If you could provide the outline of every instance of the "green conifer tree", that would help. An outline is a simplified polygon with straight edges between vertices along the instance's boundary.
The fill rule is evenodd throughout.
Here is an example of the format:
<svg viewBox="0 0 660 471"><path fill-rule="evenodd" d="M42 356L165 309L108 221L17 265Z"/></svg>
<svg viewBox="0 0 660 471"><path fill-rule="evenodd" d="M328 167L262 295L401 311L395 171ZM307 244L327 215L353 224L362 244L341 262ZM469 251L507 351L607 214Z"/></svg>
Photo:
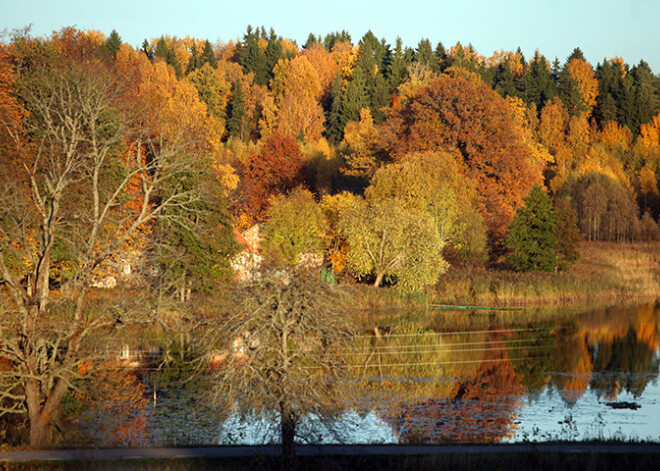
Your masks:
<svg viewBox="0 0 660 471"><path fill-rule="evenodd" d="M553 271L557 266L557 257L555 252L557 227L557 216L547 193L540 186L535 185L524 200L524 205L517 210L509 229L509 234L506 240L506 245L511 251L507 257L507 261L515 271Z"/></svg>
<svg viewBox="0 0 660 471"><path fill-rule="evenodd" d="M200 59L199 68L205 64L209 64L210 67L214 69L217 67L217 59L213 50L212 46L207 39L204 44L203 50Z"/></svg>
<svg viewBox="0 0 660 471"><path fill-rule="evenodd" d="M255 83L259 85L266 85L268 82L268 72L266 62L266 58L264 52L259 45L259 41L261 37L259 30L254 30L249 25L237 52L238 62L242 67L245 73L253 72L255 75Z"/></svg>
<svg viewBox="0 0 660 471"><path fill-rule="evenodd" d="M116 58L117 53L122 44L122 40L116 30L113 29L111 33L106 40L105 44L105 48L109 51L113 59Z"/></svg>
<svg viewBox="0 0 660 471"><path fill-rule="evenodd" d="M330 95L330 106L326 116L326 137L331 144L336 145L342 140L345 123L343 119L342 110L343 92L342 87L343 87L341 75L337 74L333 80Z"/></svg>
<svg viewBox="0 0 660 471"><path fill-rule="evenodd" d="M439 63L434 60L435 58L431 42L428 38L424 38L419 41L416 51L415 59L418 63L425 66L434 71L439 71Z"/></svg>
<svg viewBox="0 0 660 471"><path fill-rule="evenodd" d="M529 105L534 104L539 114L546 102L554 97L557 93L549 63L545 57L540 54L538 50L536 50L534 57L525 70L523 99Z"/></svg>
<svg viewBox="0 0 660 471"><path fill-rule="evenodd" d="M271 28L267 47L265 53L265 67L267 74L269 83L273 79L274 75L273 71L279 60L283 57L282 38L277 36L274 30Z"/></svg>
<svg viewBox="0 0 660 471"><path fill-rule="evenodd" d="M194 71L200 67L200 60L196 45L197 44L193 44L190 51L191 52L191 56L186 69L186 74L189 74Z"/></svg>
<svg viewBox="0 0 660 471"><path fill-rule="evenodd" d="M360 118L360 109L370 107L370 101L367 93L365 75L364 71L358 66L353 73L351 81L348 85L344 93L342 103L342 115L344 123L351 121L358 121Z"/></svg>
<svg viewBox="0 0 660 471"><path fill-rule="evenodd" d="M152 47L150 46L149 41L145 39L142 44L141 49L148 58L149 60L153 60L154 55L154 51Z"/></svg>
<svg viewBox="0 0 660 471"><path fill-rule="evenodd" d="M395 43L395 47L391 55L390 65L387 72L387 79L388 79L391 91L395 91L405 78L406 72L406 65L404 49L401 38L398 36Z"/></svg>
<svg viewBox="0 0 660 471"><path fill-rule="evenodd" d="M242 88L240 81L235 82L232 92L232 97L227 107L227 129L230 136L245 141L249 136L249 125L248 118L245 106Z"/></svg>
<svg viewBox="0 0 660 471"><path fill-rule="evenodd" d="M445 69L445 62L447 58L447 53L445 48L442 42L438 42L434 51L435 58L434 59L438 64L439 70L441 71Z"/></svg>

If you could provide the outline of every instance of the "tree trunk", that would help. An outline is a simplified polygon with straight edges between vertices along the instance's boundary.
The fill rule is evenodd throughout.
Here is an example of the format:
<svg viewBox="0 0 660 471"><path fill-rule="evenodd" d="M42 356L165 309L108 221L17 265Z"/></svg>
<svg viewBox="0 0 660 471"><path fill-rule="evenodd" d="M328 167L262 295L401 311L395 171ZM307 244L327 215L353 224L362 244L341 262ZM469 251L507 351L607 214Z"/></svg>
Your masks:
<svg viewBox="0 0 660 471"><path fill-rule="evenodd" d="M58 412L62 399L68 388L68 381L61 378L56 380L55 384L48 395L44 397L41 391L38 383L34 380L29 380L26 385L26 402L28 414L30 433L29 431L30 446L34 448L42 448L48 444L48 434L50 426Z"/></svg>
<svg viewBox="0 0 660 471"><path fill-rule="evenodd" d="M29 439L31 448L42 448L47 444L48 428L48 417L44 417L40 407L41 401L41 396L39 392L39 385L33 380L26 383L26 403L28 411L29 425Z"/></svg>
<svg viewBox="0 0 660 471"><path fill-rule="evenodd" d="M48 422L42 417L39 415L30 419L30 424L29 439L31 448L42 448L47 445L48 429Z"/></svg>
<svg viewBox="0 0 660 471"><path fill-rule="evenodd" d="M293 470L295 463L295 447L294 443L295 433L295 421L289 404L284 401L280 402L281 426L282 463L282 470Z"/></svg>
<svg viewBox="0 0 660 471"><path fill-rule="evenodd" d="M374 284L375 287L379 287L381 285L384 275L384 273L378 273L376 277L376 280Z"/></svg>

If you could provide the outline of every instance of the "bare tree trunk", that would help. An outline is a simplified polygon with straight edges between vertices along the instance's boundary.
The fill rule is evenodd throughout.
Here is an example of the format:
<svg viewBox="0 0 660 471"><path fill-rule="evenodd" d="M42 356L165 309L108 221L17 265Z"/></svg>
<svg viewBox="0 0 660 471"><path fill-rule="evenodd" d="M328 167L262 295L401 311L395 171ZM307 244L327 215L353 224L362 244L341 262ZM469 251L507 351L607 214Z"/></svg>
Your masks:
<svg viewBox="0 0 660 471"><path fill-rule="evenodd" d="M291 410L291 406L285 401L280 401L280 412L281 418L280 422L281 434L282 456L282 470L293 470L295 465L295 446L294 442L295 434L295 421Z"/></svg>
<svg viewBox="0 0 660 471"><path fill-rule="evenodd" d="M375 287L379 287L381 285L384 275L383 273L378 273L376 277L376 280L374 284Z"/></svg>
<svg viewBox="0 0 660 471"><path fill-rule="evenodd" d="M41 414L40 407L41 398L39 392L39 384L35 379L26 383L26 403L28 412L29 424L29 438L30 446L34 448L41 448L47 444L48 423Z"/></svg>
<svg viewBox="0 0 660 471"><path fill-rule="evenodd" d="M43 448L47 443L48 422L45 421L43 417L39 416L33 417L31 416L30 420L30 424L29 439L30 447L35 448Z"/></svg>

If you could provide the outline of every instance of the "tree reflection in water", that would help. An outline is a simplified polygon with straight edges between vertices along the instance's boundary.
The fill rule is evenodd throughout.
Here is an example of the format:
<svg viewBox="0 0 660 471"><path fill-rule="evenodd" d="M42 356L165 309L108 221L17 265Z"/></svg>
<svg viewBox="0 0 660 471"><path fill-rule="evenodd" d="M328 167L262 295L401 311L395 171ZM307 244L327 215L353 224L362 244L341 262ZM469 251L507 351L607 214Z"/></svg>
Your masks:
<svg viewBox="0 0 660 471"><path fill-rule="evenodd" d="M643 305L635 308L612 308L594 311L563 321L506 326L493 326L484 330L461 332L435 332L421 326L393 328L387 336L359 336L352 361L353 381L340 398L347 415L356 414L365 431L346 435L362 442L387 439L409 442L495 442L520 439L540 422L557 427L557 420L549 417L571 415L574 421L584 427L593 422L595 416L608 416L607 402L632 400L623 394L632 396L642 407L634 411L636 424L647 421L656 438L660 435L652 413L653 407L642 396L657 379L660 366L660 306ZM155 444L212 444L231 411L231 405L213 412L197 401L205 380L183 381L189 370L182 368L168 387L165 377L156 378L160 391L157 409L150 401L144 416L135 409L145 405L138 395L126 396L129 390L118 378L104 382L103 397L132 398L131 408L113 407L113 417L106 423L133 424L136 417L147 417L135 427L136 437L125 436L124 429L104 427L110 438L96 437L96 442L142 442L144 437L152 437ZM155 375L135 373L145 384L131 383L132 391L142 390L151 395ZM375 433L379 417L389 433ZM192 420L191 410L201 413L205 421ZM94 411L95 420L102 420L103 410ZM653 401L658 388L653 386L648 400ZM113 396L112 387L124 388ZM309 433L319 433L315 425ZM551 437L551 431L538 437ZM88 405L105 406L93 401Z"/></svg>
<svg viewBox="0 0 660 471"><path fill-rule="evenodd" d="M521 411L526 402L533 403L547 391L557 390L563 404L572 409L590 388L603 409L606 401L615 401L621 391L640 397L649 383L657 379L660 362L658 357L660 308L653 305L642 305L635 308L620 307L594 311L560 323L536 325L525 328L513 327L508 330L494 327L491 331L455 334L448 333L419 332L417 337L396 333L371 349L365 374L370 387L380 402L373 406L404 442L494 442L515 438Z"/></svg>

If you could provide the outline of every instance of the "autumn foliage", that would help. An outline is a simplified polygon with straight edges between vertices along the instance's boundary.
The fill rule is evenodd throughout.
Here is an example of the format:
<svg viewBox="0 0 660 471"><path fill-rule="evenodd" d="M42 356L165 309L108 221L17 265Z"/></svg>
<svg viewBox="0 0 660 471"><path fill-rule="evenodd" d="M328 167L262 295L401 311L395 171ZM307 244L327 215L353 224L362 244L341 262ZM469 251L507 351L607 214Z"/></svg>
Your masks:
<svg viewBox="0 0 660 471"><path fill-rule="evenodd" d="M466 167L466 177L476 182L481 194L479 203L486 223L495 242L501 240L514 213L531 186L542 181L543 160L533 146L529 134L513 119L505 102L494 90L481 81L462 78L442 77L421 90L406 101L401 102L391 110L389 118L382 128L383 145L396 157L412 151L427 151L451 149L459 149Z"/></svg>
<svg viewBox="0 0 660 471"><path fill-rule="evenodd" d="M262 221L270 202L270 197L295 187L300 181L304 167L300 148L294 138L287 135L272 134L263 144L260 150L249 155L242 169L243 185L240 198L240 211L246 214L254 221Z"/></svg>

